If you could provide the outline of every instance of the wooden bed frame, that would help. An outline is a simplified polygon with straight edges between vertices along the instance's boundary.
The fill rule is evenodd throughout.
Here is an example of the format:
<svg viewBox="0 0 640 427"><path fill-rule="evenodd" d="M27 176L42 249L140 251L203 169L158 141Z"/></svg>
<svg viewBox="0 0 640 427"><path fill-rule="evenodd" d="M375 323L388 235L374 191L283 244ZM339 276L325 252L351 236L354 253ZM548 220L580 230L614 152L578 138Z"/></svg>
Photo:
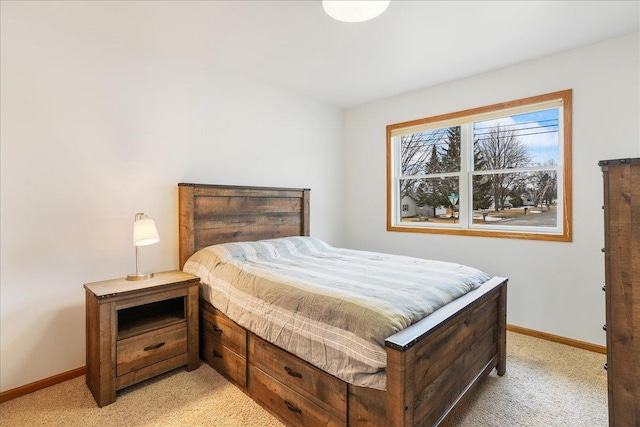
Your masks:
<svg viewBox="0 0 640 427"><path fill-rule="evenodd" d="M494 277L479 288L455 300L424 319L387 339L387 390L383 391L350 385L334 377L327 378L336 384L330 393L322 390L329 386L319 386L329 375L255 336L232 322L207 302L201 299L201 358L238 385L250 396L287 425L410 426L447 425L484 378L496 367L498 375L504 375L506 367L506 314L507 278ZM213 244L309 234L309 189L224 186L180 183L179 188L179 215L180 269L195 251ZM313 378L303 380L301 374L292 371L291 365ZM278 362L290 375L277 376ZM230 344L231 335L240 337ZM293 380L307 381L298 386ZM220 328L231 327L226 334ZM216 333L206 331L211 326Z"/></svg>

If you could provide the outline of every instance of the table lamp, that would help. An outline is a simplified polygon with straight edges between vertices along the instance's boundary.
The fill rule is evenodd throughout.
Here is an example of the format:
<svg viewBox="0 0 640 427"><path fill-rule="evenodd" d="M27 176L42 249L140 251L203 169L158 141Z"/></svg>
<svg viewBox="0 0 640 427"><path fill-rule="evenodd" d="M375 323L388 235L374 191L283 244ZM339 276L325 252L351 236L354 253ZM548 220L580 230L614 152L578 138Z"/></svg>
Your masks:
<svg viewBox="0 0 640 427"><path fill-rule="evenodd" d="M133 241L135 248L135 255L136 273L133 275L128 275L126 280L144 280L152 278L154 273L141 273L139 269L139 247L153 244L158 242L160 239L153 219L148 219L144 213L137 213L134 220Z"/></svg>

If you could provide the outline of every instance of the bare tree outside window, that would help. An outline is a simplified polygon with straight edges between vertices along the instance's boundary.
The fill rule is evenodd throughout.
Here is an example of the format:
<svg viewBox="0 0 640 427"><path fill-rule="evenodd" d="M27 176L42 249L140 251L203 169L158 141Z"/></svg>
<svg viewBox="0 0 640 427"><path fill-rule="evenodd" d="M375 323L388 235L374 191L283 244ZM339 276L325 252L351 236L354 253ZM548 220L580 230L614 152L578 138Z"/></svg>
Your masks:
<svg viewBox="0 0 640 427"><path fill-rule="evenodd" d="M401 172L403 176L414 176L426 174L426 166L429 162L433 151L437 150L437 146L444 133L444 129L433 132L423 132L406 134L401 136ZM415 183L415 179L406 179L401 182L400 192L403 196L409 194Z"/></svg>
<svg viewBox="0 0 640 427"><path fill-rule="evenodd" d="M481 128L476 134L476 139L475 143L477 151L484 161L481 167L485 170L499 170L519 168L529 166L532 158L528 155L526 146L520 141L514 128L498 124L488 128ZM519 174L497 174L492 176L491 183L491 191L496 210L504 209L505 200L511 191L523 183L524 177Z"/></svg>
<svg viewBox="0 0 640 427"><path fill-rule="evenodd" d="M537 171L532 173L527 183L526 188L536 206L546 206L548 209L557 197L557 172L553 170L543 170L541 171ZM554 166L552 164L546 166Z"/></svg>

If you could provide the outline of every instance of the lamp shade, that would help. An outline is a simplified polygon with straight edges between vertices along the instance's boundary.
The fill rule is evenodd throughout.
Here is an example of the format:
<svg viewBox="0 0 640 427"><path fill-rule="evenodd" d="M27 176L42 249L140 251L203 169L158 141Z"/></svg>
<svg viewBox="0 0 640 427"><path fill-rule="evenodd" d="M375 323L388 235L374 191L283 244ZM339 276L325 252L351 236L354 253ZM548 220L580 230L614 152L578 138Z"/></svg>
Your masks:
<svg viewBox="0 0 640 427"><path fill-rule="evenodd" d="M158 242L160 239L153 219L144 218L144 219L135 220L134 225L133 242L135 246L144 246L153 244Z"/></svg>
<svg viewBox="0 0 640 427"><path fill-rule="evenodd" d="M373 1L357 0L346 1L328 0L323 0L322 4L325 11L330 17L343 22L363 22L374 18L383 13L389 5L390 1L377 0Z"/></svg>

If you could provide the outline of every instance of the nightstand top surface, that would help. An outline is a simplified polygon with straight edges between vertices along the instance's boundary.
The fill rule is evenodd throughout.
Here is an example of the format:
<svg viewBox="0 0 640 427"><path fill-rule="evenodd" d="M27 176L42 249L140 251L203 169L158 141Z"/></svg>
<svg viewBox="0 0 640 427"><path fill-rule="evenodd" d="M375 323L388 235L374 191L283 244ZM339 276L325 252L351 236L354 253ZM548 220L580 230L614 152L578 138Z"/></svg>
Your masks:
<svg viewBox="0 0 640 427"><path fill-rule="evenodd" d="M180 271L177 270L155 273L153 277L146 280L132 281L122 278L95 282L84 284L84 288L92 293L98 298L114 297L123 294L140 291L144 291L155 287L185 282L199 281L199 277Z"/></svg>

